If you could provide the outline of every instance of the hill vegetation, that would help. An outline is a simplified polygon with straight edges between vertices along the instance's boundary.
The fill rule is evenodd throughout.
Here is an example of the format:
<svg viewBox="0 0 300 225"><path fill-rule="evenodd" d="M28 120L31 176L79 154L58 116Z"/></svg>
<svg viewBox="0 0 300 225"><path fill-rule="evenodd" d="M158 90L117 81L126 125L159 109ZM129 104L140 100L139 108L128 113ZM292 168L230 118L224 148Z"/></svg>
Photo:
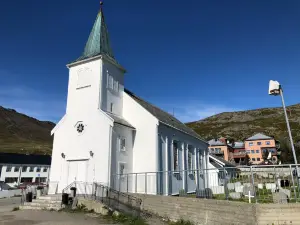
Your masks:
<svg viewBox="0 0 300 225"><path fill-rule="evenodd" d="M0 152L17 153L32 154L30 153L41 154L51 154L52 146L52 138L50 134L51 130L56 125L52 122L44 121L40 121L34 118L27 116L16 111L12 109L8 109L0 106Z"/></svg>

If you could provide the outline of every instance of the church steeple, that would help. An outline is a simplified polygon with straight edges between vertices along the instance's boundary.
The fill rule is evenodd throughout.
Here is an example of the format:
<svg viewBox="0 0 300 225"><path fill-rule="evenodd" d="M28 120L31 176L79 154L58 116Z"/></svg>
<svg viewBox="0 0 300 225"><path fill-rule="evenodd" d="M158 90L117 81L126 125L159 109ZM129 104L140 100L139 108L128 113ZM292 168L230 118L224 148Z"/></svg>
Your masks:
<svg viewBox="0 0 300 225"><path fill-rule="evenodd" d="M108 56L112 59L114 59L114 57L112 49L110 45L110 43L108 31L105 21L102 7L103 3L101 1L100 3L101 7L96 19L93 27L86 44L84 50L82 54L75 62L90 58L99 55L104 55Z"/></svg>

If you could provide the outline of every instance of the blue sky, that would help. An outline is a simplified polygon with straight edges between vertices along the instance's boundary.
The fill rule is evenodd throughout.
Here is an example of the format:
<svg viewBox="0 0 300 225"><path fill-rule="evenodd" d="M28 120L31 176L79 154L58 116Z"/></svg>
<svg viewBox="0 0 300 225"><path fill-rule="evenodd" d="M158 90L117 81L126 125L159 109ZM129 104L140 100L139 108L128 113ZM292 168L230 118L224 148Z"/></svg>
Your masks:
<svg viewBox="0 0 300 225"><path fill-rule="evenodd" d="M267 92L269 79L281 81L285 92L285 98L288 105L300 102L300 13L300 1L296 0L217 0L191 0L187 1L171 0L156 1L144 0L105 0L104 5L104 13L116 59L129 71L125 76L125 86L136 94L169 112L175 111L175 116L184 121L194 121L220 112L280 106L280 98L268 96ZM69 0L60 1L56 0L48 1L28 0L26 1L4 1L0 3L0 25L1 29L0 42L0 105L14 109L42 120L59 121L65 111L68 76L68 71L65 65L80 56L99 9L99 1Z"/></svg>

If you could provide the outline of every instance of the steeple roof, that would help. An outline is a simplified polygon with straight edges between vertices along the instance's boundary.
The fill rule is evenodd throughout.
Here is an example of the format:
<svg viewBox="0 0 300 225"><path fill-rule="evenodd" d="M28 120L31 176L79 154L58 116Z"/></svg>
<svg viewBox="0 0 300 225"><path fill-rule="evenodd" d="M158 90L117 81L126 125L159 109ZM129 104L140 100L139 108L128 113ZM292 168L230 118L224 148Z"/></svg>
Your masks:
<svg viewBox="0 0 300 225"><path fill-rule="evenodd" d="M102 7L101 8L94 23L94 24L83 52L81 56L79 58L72 62L72 63L91 58L100 55L105 55L109 57L111 59L115 61L112 49L110 45L110 43L108 31L107 26L106 26L103 12Z"/></svg>

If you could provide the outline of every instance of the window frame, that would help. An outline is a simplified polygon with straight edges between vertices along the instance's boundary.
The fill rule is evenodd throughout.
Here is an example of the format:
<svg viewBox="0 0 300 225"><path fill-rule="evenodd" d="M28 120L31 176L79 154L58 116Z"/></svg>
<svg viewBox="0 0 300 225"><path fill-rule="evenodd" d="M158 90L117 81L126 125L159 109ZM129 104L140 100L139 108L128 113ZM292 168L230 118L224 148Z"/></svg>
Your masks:
<svg viewBox="0 0 300 225"><path fill-rule="evenodd" d="M118 162L118 171L119 179L121 179L125 178L125 175L126 165L128 163L124 162L120 162L122 161ZM124 166L122 173L123 171L122 175L121 173L121 166Z"/></svg>
<svg viewBox="0 0 300 225"><path fill-rule="evenodd" d="M262 142L257 142L257 145L262 145Z"/></svg>
<svg viewBox="0 0 300 225"><path fill-rule="evenodd" d="M118 141L118 147L120 152L126 152L126 138L122 136L119 136ZM124 141L124 145L123 143Z"/></svg>
<svg viewBox="0 0 300 225"><path fill-rule="evenodd" d="M255 144L253 142L249 142L249 146L253 146Z"/></svg>
<svg viewBox="0 0 300 225"><path fill-rule="evenodd" d="M36 168L36 172L40 173L41 171L41 167L39 166Z"/></svg>
<svg viewBox="0 0 300 225"><path fill-rule="evenodd" d="M35 171L35 167L34 166L30 166L29 168L29 172L34 172Z"/></svg>
<svg viewBox="0 0 300 225"><path fill-rule="evenodd" d="M259 150L255 150L256 154L259 154L261 152Z"/></svg>
<svg viewBox="0 0 300 225"><path fill-rule="evenodd" d="M14 166L14 172L20 172L20 166Z"/></svg>
<svg viewBox="0 0 300 225"><path fill-rule="evenodd" d="M173 161L172 164L172 168L174 172L179 172L179 145L178 147L179 143L179 142L175 140L173 140L172 145L172 158L173 156L172 161ZM175 155L175 151L176 153L176 158ZM175 147L176 145L176 149Z"/></svg>
<svg viewBox="0 0 300 225"><path fill-rule="evenodd" d="M188 170L190 173L193 172L194 168L193 158L194 158L193 150L188 149L188 158L187 156L188 161L187 159Z"/></svg>
<svg viewBox="0 0 300 225"><path fill-rule="evenodd" d="M44 172L48 172L48 167L43 167L42 171Z"/></svg>
<svg viewBox="0 0 300 225"><path fill-rule="evenodd" d="M270 141L266 141L265 144L267 145L271 145L271 142Z"/></svg>
<svg viewBox="0 0 300 225"><path fill-rule="evenodd" d="M255 154L255 150L251 150L251 154Z"/></svg>
<svg viewBox="0 0 300 225"><path fill-rule="evenodd" d="M256 159L254 158L250 159L253 161L256 161Z"/></svg>
<svg viewBox="0 0 300 225"><path fill-rule="evenodd" d="M256 161L261 161L261 159L260 158L256 158Z"/></svg>

